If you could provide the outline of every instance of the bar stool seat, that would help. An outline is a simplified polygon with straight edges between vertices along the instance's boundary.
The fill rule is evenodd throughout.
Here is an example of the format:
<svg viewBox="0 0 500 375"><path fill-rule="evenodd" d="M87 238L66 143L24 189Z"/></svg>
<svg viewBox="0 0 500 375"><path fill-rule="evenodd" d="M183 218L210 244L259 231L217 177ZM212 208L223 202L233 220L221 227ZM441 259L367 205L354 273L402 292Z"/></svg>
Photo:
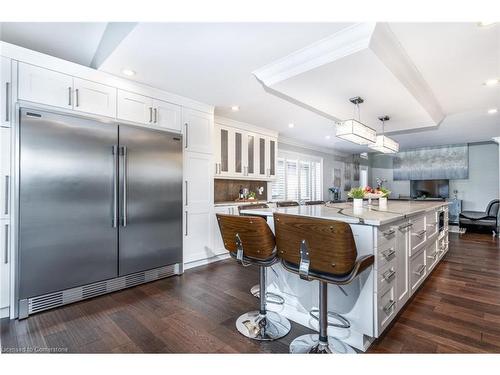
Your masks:
<svg viewBox="0 0 500 375"><path fill-rule="evenodd" d="M260 309L242 314L236 321L236 326L239 332L249 338L261 341L275 340L285 336L291 329L290 321L276 312L267 311L266 284L266 267L269 267L279 261L276 255L274 235L267 224L266 220L261 217L251 216L240 216L220 214L216 214L224 245L232 257L244 266L259 265Z"/></svg>
<svg viewBox="0 0 500 375"><path fill-rule="evenodd" d="M343 285L349 284L362 272L373 264L375 256L369 255L358 257L354 238L349 224L332 220L292 215L275 213L274 217L277 249L278 255L284 268L293 273L298 274L301 279L312 281L319 280L319 307L318 311L319 333L300 336L293 341L290 346L290 353L355 353L352 348L327 334L328 322L328 311L327 302L328 284ZM337 313L329 314L341 322L337 325L329 323L341 328L350 328L349 321ZM315 316L314 311L311 316Z"/></svg>

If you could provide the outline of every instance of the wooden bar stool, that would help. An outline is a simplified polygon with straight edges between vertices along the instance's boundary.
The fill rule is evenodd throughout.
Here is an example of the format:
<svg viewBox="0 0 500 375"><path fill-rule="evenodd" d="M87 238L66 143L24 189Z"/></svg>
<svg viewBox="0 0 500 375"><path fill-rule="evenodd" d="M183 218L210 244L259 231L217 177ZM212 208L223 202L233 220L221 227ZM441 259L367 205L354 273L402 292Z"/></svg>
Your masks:
<svg viewBox="0 0 500 375"><path fill-rule="evenodd" d="M241 216L241 211L250 209L254 209L269 208L268 204L264 203L254 203L248 204L238 206L238 211ZM267 292L266 295L267 302L272 304L283 305L285 301L282 297L274 293ZM250 292L255 298L260 298L260 286L261 285L257 284L251 287ZM267 221L267 216L251 215L253 216L257 216L261 217Z"/></svg>
<svg viewBox="0 0 500 375"><path fill-rule="evenodd" d="M291 207L300 206L299 202L295 201L279 201L281 202L276 202L277 207Z"/></svg>
<svg viewBox="0 0 500 375"><path fill-rule="evenodd" d="M249 338L257 340L274 340L285 336L290 330L291 326L289 320L275 312L267 311L266 306L267 302L266 295L266 268L278 262L275 249L275 238L265 219L254 216L240 216L220 214L216 214L224 245L232 257L244 266L257 265L260 269L260 309L243 314L236 320L236 326L239 332Z"/></svg>
<svg viewBox="0 0 500 375"><path fill-rule="evenodd" d="M328 284L344 285L352 282L354 278L374 262L374 255L368 255L357 258L357 251L351 228L347 223L331 220L275 213L274 217L277 251L284 268L299 275L301 279L310 281L319 280L319 334L304 335L294 339L290 346L290 353L336 353L354 352L351 348L340 341L327 335L328 322L327 291ZM347 323L347 319L341 318Z"/></svg>

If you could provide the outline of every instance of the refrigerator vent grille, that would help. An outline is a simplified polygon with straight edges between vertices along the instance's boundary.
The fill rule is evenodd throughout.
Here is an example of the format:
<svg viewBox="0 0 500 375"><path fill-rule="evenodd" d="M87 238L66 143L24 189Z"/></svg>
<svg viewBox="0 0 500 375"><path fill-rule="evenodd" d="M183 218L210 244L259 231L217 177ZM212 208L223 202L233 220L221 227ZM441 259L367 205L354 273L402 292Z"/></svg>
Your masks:
<svg viewBox="0 0 500 375"><path fill-rule="evenodd" d="M116 291L141 284L152 281L171 276L176 274L176 265L171 265L151 270L144 271L100 282L39 296L28 299L28 313L32 314L74 302L83 300Z"/></svg>

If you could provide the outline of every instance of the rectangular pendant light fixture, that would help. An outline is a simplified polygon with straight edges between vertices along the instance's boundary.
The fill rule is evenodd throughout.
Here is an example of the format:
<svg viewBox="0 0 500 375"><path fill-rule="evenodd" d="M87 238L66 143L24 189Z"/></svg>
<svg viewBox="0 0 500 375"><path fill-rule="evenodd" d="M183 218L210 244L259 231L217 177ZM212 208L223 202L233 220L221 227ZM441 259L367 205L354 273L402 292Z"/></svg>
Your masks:
<svg viewBox="0 0 500 375"><path fill-rule="evenodd" d="M384 135L378 135L376 138L376 142L373 144L368 145L368 147L379 152L387 154L390 153L395 153L399 152L399 145L397 142L390 138Z"/></svg>
<svg viewBox="0 0 500 375"><path fill-rule="evenodd" d="M350 119L342 122L337 125L337 129L336 134L337 137L360 145L368 145L376 143L376 131L354 119Z"/></svg>

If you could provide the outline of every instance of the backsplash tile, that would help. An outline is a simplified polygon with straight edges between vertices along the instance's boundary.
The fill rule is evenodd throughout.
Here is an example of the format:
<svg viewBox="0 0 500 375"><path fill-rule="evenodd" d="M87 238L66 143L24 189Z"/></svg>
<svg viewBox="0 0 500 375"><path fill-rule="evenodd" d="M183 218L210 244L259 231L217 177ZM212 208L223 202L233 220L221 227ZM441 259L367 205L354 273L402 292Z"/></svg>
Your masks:
<svg viewBox="0 0 500 375"><path fill-rule="evenodd" d="M214 203L235 201L239 196L239 191L241 186L244 188L248 188L250 192L255 192L256 196L256 200L268 200L267 193L267 181L252 181L244 180L222 179L214 179ZM263 188L263 191L261 195L258 192L259 188Z"/></svg>

